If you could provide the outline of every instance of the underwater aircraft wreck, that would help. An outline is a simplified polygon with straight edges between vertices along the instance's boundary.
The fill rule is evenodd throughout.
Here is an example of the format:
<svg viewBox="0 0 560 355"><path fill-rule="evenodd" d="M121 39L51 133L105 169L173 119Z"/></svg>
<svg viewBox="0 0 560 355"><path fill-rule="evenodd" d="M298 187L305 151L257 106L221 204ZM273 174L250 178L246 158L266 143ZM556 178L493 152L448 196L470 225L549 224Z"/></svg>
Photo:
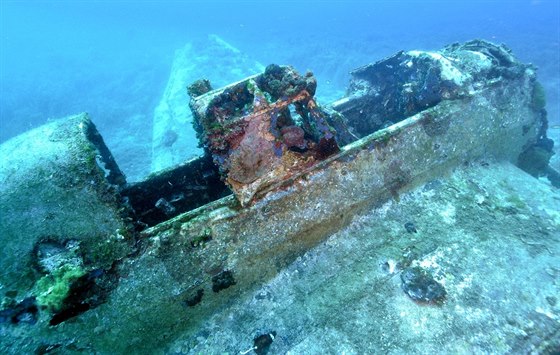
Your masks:
<svg viewBox="0 0 560 355"><path fill-rule="evenodd" d="M199 80L187 88L198 137L205 155L149 176L143 181L129 185L87 113L52 121L0 145L1 266L0 285L2 295L0 352L180 353L177 342L186 353L212 335L200 332L202 323L246 298L360 214L437 179L443 179L455 169L480 161L510 162L537 176L547 175L553 185L558 184L557 172L547 165L554 147L547 135L547 120L542 91L533 66L519 62L507 47L479 40L444 47L441 51L405 51L353 70L346 96L323 107L314 99L317 83L312 73L301 75L289 66L269 65L264 72L215 90L207 80ZM388 269L402 271L403 290L412 300L440 307L452 294L422 270L410 267L412 260L387 261ZM229 339L230 351L252 350L261 355L281 342L277 351L284 352L295 346L281 332L263 331L260 335L245 334L249 347ZM538 338L524 339L534 349L546 351L559 344L557 309ZM512 345L522 336L512 331L503 341ZM415 224L407 223L406 231L416 233ZM456 306L446 312L461 312Z"/></svg>

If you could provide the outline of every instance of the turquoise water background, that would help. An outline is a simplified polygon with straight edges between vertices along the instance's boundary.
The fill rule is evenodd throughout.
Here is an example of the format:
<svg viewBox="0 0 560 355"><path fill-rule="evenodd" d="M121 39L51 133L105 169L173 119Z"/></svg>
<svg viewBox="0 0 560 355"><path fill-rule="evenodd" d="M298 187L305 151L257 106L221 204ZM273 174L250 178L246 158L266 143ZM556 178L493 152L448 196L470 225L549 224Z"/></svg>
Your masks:
<svg viewBox="0 0 560 355"><path fill-rule="evenodd" d="M17 1L1 0L0 11L1 26L0 53L0 142L54 118L85 111L89 113L111 146L113 133L129 129L129 117L144 117L145 125L134 124L135 130L144 127L150 132L150 118L168 80L175 50L192 41L202 41L210 34L215 34L254 60L266 65L270 63L291 64L301 71L312 69L319 79L319 99L327 102L343 94L350 69L378 60L399 50L421 49L436 50L448 44L478 38L507 44L522 61L534 63L539 69L539 78L547 91L549 118L554 125L560 123L560 0L529 1L295 1ZM228 61L202 52L208 61L223 66ZM211 73L199 73L214 80Z"/></svg>

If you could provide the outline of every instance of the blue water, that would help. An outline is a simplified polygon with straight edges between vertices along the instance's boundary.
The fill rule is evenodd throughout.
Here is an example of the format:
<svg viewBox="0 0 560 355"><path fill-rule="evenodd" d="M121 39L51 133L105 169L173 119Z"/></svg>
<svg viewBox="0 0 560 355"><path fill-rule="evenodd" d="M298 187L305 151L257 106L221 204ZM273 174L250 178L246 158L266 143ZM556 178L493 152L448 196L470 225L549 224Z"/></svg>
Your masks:
<svg viewBox="0 0 560 355"><path fill-rule="evenodd" d="M276 345L312 352L321 348L382 350L417 349L426 354L441 344L439 351L499 351L506 348L532 351L550 335L557 342L558 312L558 193L509 167L486 162L483 166L472 164L451 177L433 180L422 189L399 195L379 209L361 212L370 203L388 193L387 188L336 206L333 201L300 208L303 223L280 223L287 201L320 200L313 193L298 195L298 189L337 179L314 177L269 199L271 207L261 204L237 218L231 205L211 205L198 215L170 221L153 234L134 232L135 248L118 250L118 254L135 251L121 260L115 260L110 270L96 269L88 254L107 253L108 259L125 229L107 238L107 248L87 239L89 231L70 236L64 216L76 216L70 194L24 192L27 207L10 191L0 212L17 211L33 225L43 226L36 234L22 234L19 220L0 219L0 235L16 224L18 246L3 245L1 255L29 256L6 271L19 270L34 288L11 289L0 284L1 349L24 352L18 345L30 343L40 353L74 353L126 347L137 353L156 346L195 352L214 346L213 352L249 350L255 334L278 330ZM383 58L401 50L437 50L448 44L479 38L508 45L521 61L534 64L547 94L547 108L552 127L548 135L560 141L560 0L320 1L303 0L265 1L46 0L24 1L0 0L0 143L53 119L88 111L131 183L149 174L151 167L154 112L168 84L177 50L193 42L193 63L210 63L191 70L219 85L244 78L235 76L240 63L291 64L302 73L312 69L318 79L318 101L325 104L343 95L352 69ZM438 313L424 312L433 309L413 303L403 306L398 272L413 261L433 265L448 285L449 302ZM33 307L46 276L57 284L69 283L101 307L57 326L46 327L51 312ZM232 298L221 302L209 286L211 276L233 275L234 270L241 289L233 289ZM409 173L386 159L387 171L371 169L385 186L409 183ZM287 227L271 245L258 245L260 233L237 228L243 216L255 217L250 226L273 222L263 243L269 242L278 228ZM250 60L236 61L209 45L209 35L216 35ZM335 169L359 186L357 192L371 185L341 159ZM195 284L198 297L212 297L192 313L182 303L191 304ZM73 290L67 298L74 302L56 316L85 309ZM351 224L321 244L318 238L345 221ZM32 257L34 266L54 265L47 276L28 268ZM83 255L87 286L68 275L81 272ZM34 180L49 175L42 170L26 183L39 191ZM66 183L67 174L55 175L53 185ZM326 216L338 215L332 224L319 213L333 206ZM192 267L200 268L199 280L187 275ZM194 198L179 191L170 201ZM94 222L111 216L111 210L99 217L84 216ZM100 189L96 184L84 188L84 196ZM258 269L269 254L271 268ZM12 181L17 174L0 163ZM220 317L191 318L220 311ZM356 169L364 168L370 160L362 158ZM112 280L94 281L103 272ZM296 257L300 256L282 272L279 268ZM316 243L320 244L304 255L298 255ZM74 186L67 191L83 187L79 178ZM80 337L82 327L92 338ZM188 188L198 192L198 180ZM24 313L17 306L28 304ZM254 254L255 260L241 260Z"/></svg>
<svg viewBox="0 0 560 355"><path fill-rule="evenodd" d="M312 69L319 79L319 98L332 99L337 93L343 93L351 69L382 58L402 49L438 49L447 44L478 38L507 44L522 61L534 63L539 69L539 77L547 91L549 120L559 122L560 68L560 0L512 1L260 1L2 1L0 6L1 28L0 48L1 64L0 142L51 119L85 111L89 113L111 146L113 133L129 129L127 121L130 117L145 117L146 132L150 132L150 118L168 80L175 50L192 41L203 40L209 34L216 34L253 59L266 65L270 63L291 64L301 71ZM220 65L224 58L209 58ZM213 80L213 73L204 74Z"/></svg>

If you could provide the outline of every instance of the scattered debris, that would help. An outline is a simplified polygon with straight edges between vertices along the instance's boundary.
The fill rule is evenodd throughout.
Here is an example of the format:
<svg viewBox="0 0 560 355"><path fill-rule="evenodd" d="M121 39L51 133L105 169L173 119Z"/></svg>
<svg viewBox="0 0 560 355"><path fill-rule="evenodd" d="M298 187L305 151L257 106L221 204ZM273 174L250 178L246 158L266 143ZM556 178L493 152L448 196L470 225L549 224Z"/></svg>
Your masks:
<svg viewBox="0 0 560 355"><path fill-rule="evenodd" d="M212 277L212 290L216 293L228 288L231 286L236 284L236 282L234 278L233 273L231 270L225 270Z"/></svg>
<svg viewBox="0 0 560 355"><path fill-rule="evenodd" d="M189 307L193 307L200 303L204 295L204 290L202 289L198 289L196 292L185 300L185 304Z"/></svg>
<svg viewBox="0 0 560 355"><path fill-rule="evenodd" d="M272 332L265 334L260 335L255 338L254 341L254 350L256 354L261 355L267 354L270 347L272 343L276 336L276 332L272 330Z"/></svg>
<svg viewBox="0 0 560 355"><path fill-rule="evenodd" d="M436 304L442 303L446 296L446 291L442 285L436 281L434 279L427 271L419 267L412 267L404 270L401 274L402 285L403 289L408 296L415 301Z"/></svg>
<svg viewBox="0 0 560 355"><path fill-rule="evenodd" d="M35 354L38 355L42 355L47 354L63 346L62 344L40 344L35 351Z"/></svg>
<svg viewBox="0 0 560 355"><path fill-rule="evenodd" d="M416 227L414 223L412 222L406 222L404 226L405 228L408 233L416 233L418 232Z"/></svg>

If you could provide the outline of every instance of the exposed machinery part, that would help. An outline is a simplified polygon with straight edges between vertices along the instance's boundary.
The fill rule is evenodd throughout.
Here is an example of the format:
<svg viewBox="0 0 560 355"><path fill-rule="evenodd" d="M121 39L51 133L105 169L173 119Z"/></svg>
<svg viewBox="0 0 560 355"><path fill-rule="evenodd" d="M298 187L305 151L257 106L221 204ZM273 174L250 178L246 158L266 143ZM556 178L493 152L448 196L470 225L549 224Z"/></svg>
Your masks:
<svg viewBox="0 0 560 355"><path fill-rule="evenodd" d="M317 161L322 160L338 152L341 140L344 144L349 141L348 136L352 135L345 126L345 122L339 115L331 114L316 103L314 97L317 83L311 72L302 77L290 66L273 65L268 66L263 74L257 75L218 90L211 91L200 96L192 96L191 105L195 120L195 128L202 145L211 154L225 181L232 190L242 205L247 205L258 191L288 179L295 173L308 168ZM189 88L190 93L199 92L200 81Z"/></svg>

